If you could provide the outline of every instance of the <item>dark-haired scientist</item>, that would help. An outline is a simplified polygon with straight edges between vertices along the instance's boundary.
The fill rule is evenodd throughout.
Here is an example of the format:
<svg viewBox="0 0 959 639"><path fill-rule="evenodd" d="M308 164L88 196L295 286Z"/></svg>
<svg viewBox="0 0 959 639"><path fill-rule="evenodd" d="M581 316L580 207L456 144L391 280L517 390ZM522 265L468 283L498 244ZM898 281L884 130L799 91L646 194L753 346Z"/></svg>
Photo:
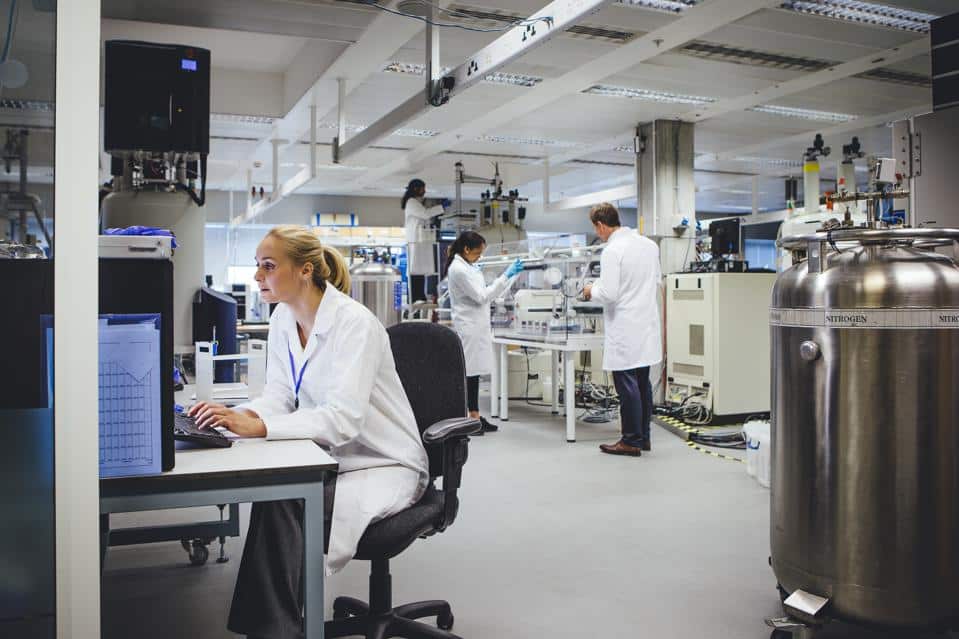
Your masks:
<svg viewBox="0 0 959 639"><path fill-rule="evenodd" d="M466 231L460 234L448 250L448 282L453 328L462 341L466 364L467 402L470 417L481 420L484 432L496 431L498 427L480 416L478 401L479 376L491 373L493 364L492 347L492 333L490 321L490 303L513 283L516 277L525 267L519 258L488 286L483 274L475 264L486 248L486 242L483 236L473 231Z"/></svg>
<svg viewBox="0 0 959 639"><path fill-rule="evenodd" d="M584 297L602 304L605 335L603 369L613 371L614 384L620 399L622 436L617 443L600 445L601 452L617 455L640 456L643 451L650 451L650 422L652 414L652 389L649 376L650 367L662 362L662 343L658 302L661 271L658 245L629 227L621 225L618 211L612 204L604 203L593 207L588 215L598 237L606 243L600 260L601 272L599 280L584 288Z"/></svg>
<svg viewBox="0 0 959 639"><path fill-rule="evenodd" d="M434 257L435 235L430 232L430 223L432 218L442 214L449 204L449 200L443 200L443 204L430 207L426 207L426 183L417 177L409 182L401 202L405 220L404 227L407 246L407 270L410 302L427 299L427 276L437 273Z"/></svg>

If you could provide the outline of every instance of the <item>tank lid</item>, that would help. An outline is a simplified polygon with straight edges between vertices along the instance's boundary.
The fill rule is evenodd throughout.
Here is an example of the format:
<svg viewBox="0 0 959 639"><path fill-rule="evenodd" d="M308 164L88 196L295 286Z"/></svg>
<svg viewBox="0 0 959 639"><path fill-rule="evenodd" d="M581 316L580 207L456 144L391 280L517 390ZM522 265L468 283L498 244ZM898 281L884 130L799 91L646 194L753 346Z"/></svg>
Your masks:
<svg viewBox="0 0 959 639"><path fill-rule="evenodd" d="M399 276L399 270L392 266L384 263L370 262L364 262L359 264L353 265L350 269L351 276Z"/></svg>
<svg viewBox="0 0 959 639"><path fill-rule="evenodd" d="M784 248L800 248L812 242L840 242L857 241L865 243L890 241L909 242L921 242L941 240L952 241L959 241L959 229L925 227L927 228L864 229L866 228L846 228L784 237L777 241L777 246Z"/></svg>

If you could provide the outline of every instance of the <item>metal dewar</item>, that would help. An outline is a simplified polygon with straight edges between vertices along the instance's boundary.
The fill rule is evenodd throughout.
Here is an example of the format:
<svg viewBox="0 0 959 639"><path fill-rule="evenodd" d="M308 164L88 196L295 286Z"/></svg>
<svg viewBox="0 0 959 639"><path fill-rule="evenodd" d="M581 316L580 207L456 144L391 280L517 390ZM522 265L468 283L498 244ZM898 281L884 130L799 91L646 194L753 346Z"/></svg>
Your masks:
<svg viewBox="0 0 959 639"><path fill-rule="evenodd" d="M386 328L401 322L401 308L397 301L397 287L401 285L400 272L391 265L373 262L364 262L350 267L351 287L351 297L367 307L380 321Z"/></svg>
<svg viewBox="0 0 959 639"><path fill-rule="evenodd" d="M954 258L919 244L936 238L946 244L959 238L959 230L903 229L883 232L850 230L835 236L859 241L842 251L831 250L827 233L791 239L794 249L814 242L823 249L821 266L804 261L783 272L774 286L771 308L772 423L771 566L787 593L800 589L829 599L828 616L859 623L896 627L955 627L959 618L959 390L959 266Z"/></svg>

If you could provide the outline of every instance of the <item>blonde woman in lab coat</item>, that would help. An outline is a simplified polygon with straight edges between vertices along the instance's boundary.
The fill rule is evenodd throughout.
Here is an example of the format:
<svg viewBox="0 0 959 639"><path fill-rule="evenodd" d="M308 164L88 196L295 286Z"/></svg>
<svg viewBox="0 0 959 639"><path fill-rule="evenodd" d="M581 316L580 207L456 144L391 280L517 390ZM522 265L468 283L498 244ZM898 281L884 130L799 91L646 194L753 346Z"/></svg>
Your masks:
<svg viewBox="0 0 959 639"><path fill-rule="evenodd" d="M475 266L475 262L481 257L486 247L486 241L481 235L473 231L465 231L457 238L448 250L448 287L450 298L453 327L462 340L466 364L468 409L470 417L481 420L484 432L495 431L499 428L480 416L478 404L479 376L491 373L493 364L492 349L492 334L490 320L490 303L500 294L507 289L523 269L523 263L518 259L502 274L487 286L482 272Z"/></svg>
<svg viewBox="0 0 959 639"><path fill-rule="evenodd" d="M437 272L434 260L435 237L430 233L430 220L434 217L442 214L449 201L444 200L442 205L427 207L425 203L426 183L420 179L414 179L409 182L401 202L405 218L405 239L407 243L407 271L409 286L409 301L427 300L426 287L426 277Z"/></svg>
<svg viewBox="0 0 959 639"><path fill-rule="evenodd" d="M327 574L338 572L354 555L359 541L368 525L409 507L421 497L429 480L427 459L415 418L399 378L385 328L370 311L347 295L350 284L346 263L335 250L323 246L315 234L298 226L277 226L258 245L256 280L264 301L278 304L269 322L267 382L262 397L233 409L201 401L189 410L201 427L224 427L241 436L274 439L311 439L328 450L339 463L333 510L326 516L329 524ZM228 625L232 631L252 637L298 637L302 631L301 567L303 554L302 501L292 500L254 504Z"/></svg>

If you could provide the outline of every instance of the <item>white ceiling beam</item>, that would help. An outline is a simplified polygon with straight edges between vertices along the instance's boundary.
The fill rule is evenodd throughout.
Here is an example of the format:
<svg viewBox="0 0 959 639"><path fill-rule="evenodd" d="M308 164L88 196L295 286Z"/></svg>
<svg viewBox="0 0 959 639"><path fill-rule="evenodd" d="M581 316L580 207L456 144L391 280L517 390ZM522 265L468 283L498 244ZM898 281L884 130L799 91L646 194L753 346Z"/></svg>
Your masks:
<svg viewBox="0 0 959 639"><path fill-rule="evenodd" d="M879 126L931 111L931 104L922 104L908 108L849 121L832 127L811 129L806 132L789 136L767 140L763 142L736 148L719 153L698 157L697 160L733 160L737 157L746 156L768 149L792 145L801 145L804 150L815 134L819 133L826 137L838 135L857 131L875 126Z"/></svg>
<svg viewBox="0 0 959 639"><path fill-rule="evenodd" d="M605 202L612 202L618 200L634 198L637 194L637 188L635 183L618 187L571 197L548 203L544 208L548 211L564 210L583 207Z"/></svg>
<svg viewBox="0 0 959 639"><path fill-rule="evenodd" d="M685 121L700 122L726 114L745 110L780 98L810 90L881 67L890 65L928 53L930 49L928 36L903 45L865 55L853 60L815 72L805 74L795 79L783 82L733 98L725 99L679 113L676 117ZM632 140L635 131L627 131L588 146L549 156L550 166L555 166L596 153L609 150Z"/></svg>
<svg viewBox="0 0 959 639"><path fill-rule="evenodd" d="M425 159L515 120L569 95L575 94L611 75L621 72L647 60L667 52L760 10L778 4L779 0L711 0L687 10L674 21L592 60L556 78L546 80L525 92L519 97L470 122L436 136L415 148L405 157L372 170L356 181L356 186L361 187L375 182L395 173L407 171Z"/></svg>
<svg viewBox="0 0 959 639"><path fill-rule="evenodd" d="M271 139L278 138L288 140L290 144L296 144L311 132L310 113L315 106L315 113L324 115L336 107L339 94L339 79L345 79L349 87L358 87L371 75L379 71L386 60L423 30L423 23L417 20L400 18L386 13L380 13L373 20L357 41L346 48L329 67L323 71L284 117L276 121L272 133L264 138L247 161L241 162L234 179L241 177L257 157L268 157L272 150ZM312 177L303 182L301 175L272 194L270 200L257 208L254 214L259 215L278 203L282 198L309 182ZM453 0L437 0L440 6L448 6ZM395 1L385 6L394 6ZM285 151L288 145L279 151Z"/></svg>
<svg viewBox="0 0 959 639"><path fill-rule="evenodd" d="M462 63L443 76L452 80L452 86L448 91L448 98L452 99L479 83L487 76L533 49L539 47L589 15L596 12L612 0L555 0L530 15L523 23L508 30L489 44L470 56ZM338 162L377 142L408 122L424 114L432 108L431 104L438 88L431 76L437 73L439 54L438 40L430 40L438 37L438 29L429 25L427 32L427 58L428 82L422 95L415 95L367 127L348 141L334 148L334 161Z"/></svg>

